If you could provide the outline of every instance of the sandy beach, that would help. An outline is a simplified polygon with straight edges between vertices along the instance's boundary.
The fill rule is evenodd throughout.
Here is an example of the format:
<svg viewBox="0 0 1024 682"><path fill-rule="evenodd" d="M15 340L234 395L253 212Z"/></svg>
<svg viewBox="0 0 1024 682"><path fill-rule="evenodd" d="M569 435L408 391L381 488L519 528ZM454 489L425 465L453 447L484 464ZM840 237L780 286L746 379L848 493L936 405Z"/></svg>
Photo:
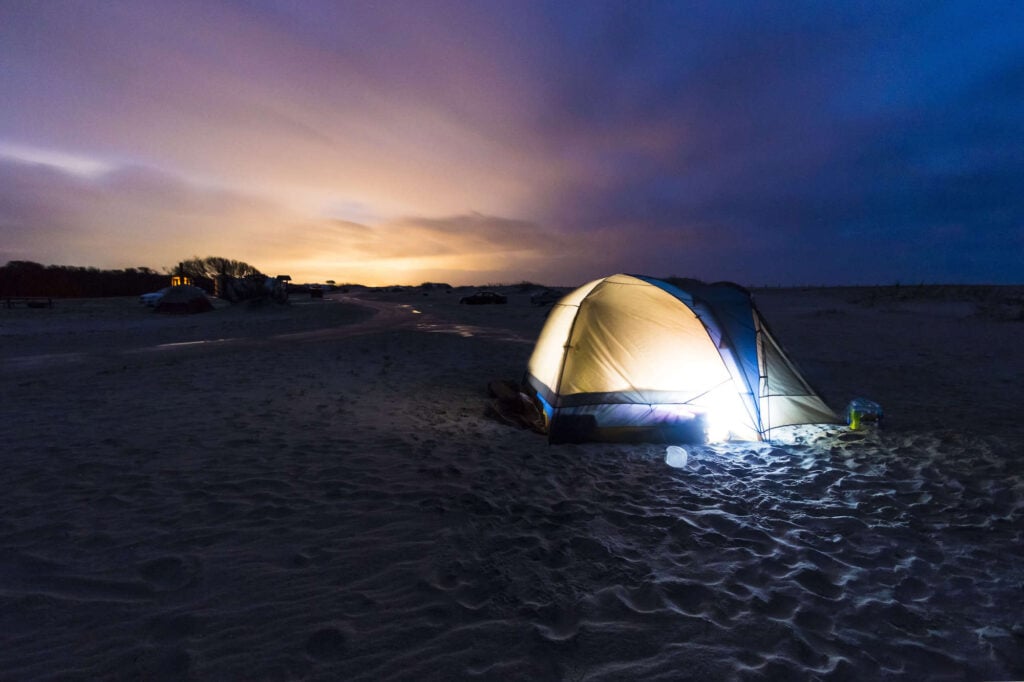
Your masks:
<svg viewBox="0 0 1024 682"><path fill-rule="evenodd" d="M686 467L667 466L665 444L548 445L544 437L488 418L488 381L521 378L547 309L529 304L529 293L510 288L507 306L459 306L457 292L411 290L294 298L287 306L227 306L193 316L160 316L131 298L57 301L52 309L0 309L0 419L4 428L0 518L0 679L495 680L1024 679L1024 374L1022 289L891 288L758 290L754 298L789 355L837 413L855 396L876 400L886 410L884 429L853 432L838 426L791 429L771 442L688 446Z"/></svg>

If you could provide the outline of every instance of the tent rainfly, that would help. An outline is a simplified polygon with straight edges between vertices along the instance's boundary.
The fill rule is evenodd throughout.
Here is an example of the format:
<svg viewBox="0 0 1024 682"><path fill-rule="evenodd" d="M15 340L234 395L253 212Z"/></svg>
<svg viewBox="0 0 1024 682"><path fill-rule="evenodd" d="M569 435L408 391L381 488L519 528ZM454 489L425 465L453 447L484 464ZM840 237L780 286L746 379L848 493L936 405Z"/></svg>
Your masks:
<svg viewBox="0 0 1024 682"><path fill-rule="evenodd" d="M771 335L747 290L730 282L710 285L688 280L677 284L644 276L619 274L586 283L555 304L539 337L528 365L526 381L536 393L547 418L550 442L614 441L699 442L733 439L762 441L772 429L789 425L838 422L835 413L814 392Z"/></svg>

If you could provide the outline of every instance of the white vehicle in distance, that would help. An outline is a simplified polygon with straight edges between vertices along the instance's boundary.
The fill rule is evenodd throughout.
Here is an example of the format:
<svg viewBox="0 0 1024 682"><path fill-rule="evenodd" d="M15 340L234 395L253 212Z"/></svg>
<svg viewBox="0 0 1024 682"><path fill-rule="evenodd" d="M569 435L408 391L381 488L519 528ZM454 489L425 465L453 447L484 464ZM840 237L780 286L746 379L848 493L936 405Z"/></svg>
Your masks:
<svg viewBox="0 0 1024 682"><path fill-rule="evenodd" d="M139 296L139 302L147 306L154 307L158 305L167 291L171 288L166 287L156 292L146 293Z"/></svg>

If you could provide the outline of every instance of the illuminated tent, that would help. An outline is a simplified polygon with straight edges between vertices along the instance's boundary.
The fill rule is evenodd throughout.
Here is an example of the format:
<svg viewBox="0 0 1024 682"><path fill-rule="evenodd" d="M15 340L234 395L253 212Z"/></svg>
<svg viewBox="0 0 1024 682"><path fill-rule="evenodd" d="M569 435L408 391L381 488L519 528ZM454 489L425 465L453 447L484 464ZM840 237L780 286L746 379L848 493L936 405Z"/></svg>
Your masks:
<svg viewBox="0 0 1024 682"><path fill-rule="evenodd" d="M732 284L709 285L688 280L672 283L642 276L620 274L587 283L555 303L529 361L526 380L535 392L547 415L549 439L553 442L610 441L648 441L761 440L773 429L788 425L837 422L836 415L808 385L768 331L747 290Z"/></svg>

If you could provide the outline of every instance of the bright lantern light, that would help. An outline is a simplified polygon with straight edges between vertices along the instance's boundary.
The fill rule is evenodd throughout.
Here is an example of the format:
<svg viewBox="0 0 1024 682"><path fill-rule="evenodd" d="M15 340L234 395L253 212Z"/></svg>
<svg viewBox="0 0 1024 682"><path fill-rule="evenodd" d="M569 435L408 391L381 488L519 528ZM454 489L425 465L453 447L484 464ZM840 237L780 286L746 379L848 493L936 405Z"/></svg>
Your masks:
<svg viewBox="0 0 1024 682"><path fill-rule="evenodd" d="M746 440L756 440L757 436L756 431L751 428L749 416L735 387L734 383L730 381L718 387L708 394L702 405L706 406L707 436L709 442L721 442L733 439Z"/></svg>

